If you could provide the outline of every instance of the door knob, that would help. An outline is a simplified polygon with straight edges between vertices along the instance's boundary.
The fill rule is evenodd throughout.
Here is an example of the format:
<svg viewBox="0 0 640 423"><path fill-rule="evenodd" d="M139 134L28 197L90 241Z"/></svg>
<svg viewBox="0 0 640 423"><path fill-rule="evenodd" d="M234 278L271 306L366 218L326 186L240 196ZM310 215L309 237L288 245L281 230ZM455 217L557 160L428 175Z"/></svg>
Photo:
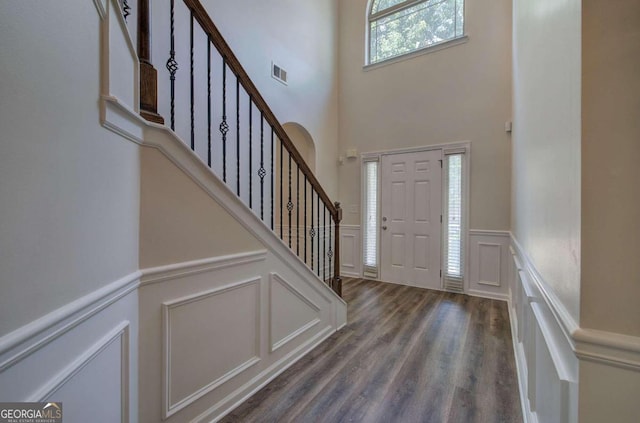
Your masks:
<svg viewBox="0 0 640 423"><path fill-rule="evenodd" d="M387 221L387 217L382 217L382 221L385 222Z"/></svg>
<svg viewBox="0 0 640 423"><path fill-rule="evenodd" d="M383 230L387 230L387 226L385 225L383 226L382 227Z"/></svg>

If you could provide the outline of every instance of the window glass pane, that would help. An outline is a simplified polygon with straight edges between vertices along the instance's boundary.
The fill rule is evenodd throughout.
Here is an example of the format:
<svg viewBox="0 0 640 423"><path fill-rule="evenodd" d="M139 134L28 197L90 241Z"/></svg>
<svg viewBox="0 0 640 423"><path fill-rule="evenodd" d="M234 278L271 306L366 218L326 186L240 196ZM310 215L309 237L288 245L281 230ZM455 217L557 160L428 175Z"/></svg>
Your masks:
<svg viewBox="0 0 640 423"><path fill-rule="evenodd" d="M370 22L370 62L374 63L388 58L407 53L463 35L463 18L464 0L429 0L401 10L397 12Z"/></svg>
<svg viewBox="0 0 640 423"><path fill-rule="evenodd" d="M371 12L373 14L391 7L404 2L405 0L379 0L375 1L372 7Z"/></svg>
<svg viewBox="0 0 640 423"><path fill-rule="evenodd" d="M365 207L364 238L364 265L369 267L376 268L377 264L378 234L378 197L378 162L365 162Z"/></svg>
<svg viewBox="0 0 640 423"><path fill-rule="evenodd" d="M462 231L461 223L462 219L462 156L461 154L447 156L448 163L447 186L447 229L446 241L447 247L446 272L448 276L458 277L462 277L461 255Z"/></svg>

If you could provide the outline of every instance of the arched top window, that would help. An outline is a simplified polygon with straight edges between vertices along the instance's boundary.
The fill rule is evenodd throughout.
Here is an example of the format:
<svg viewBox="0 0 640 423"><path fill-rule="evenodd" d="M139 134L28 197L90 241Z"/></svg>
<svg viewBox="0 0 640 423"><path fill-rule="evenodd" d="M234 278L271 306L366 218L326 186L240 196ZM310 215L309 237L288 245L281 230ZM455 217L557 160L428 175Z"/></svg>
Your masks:
<svg viewBox="0 0 640 423"><path fill-rule="evenodd" d="M371 0L368 18L368 34L369 46L368 63L372 64L433 46L460 37L464 36L464 0Z"/></svg>

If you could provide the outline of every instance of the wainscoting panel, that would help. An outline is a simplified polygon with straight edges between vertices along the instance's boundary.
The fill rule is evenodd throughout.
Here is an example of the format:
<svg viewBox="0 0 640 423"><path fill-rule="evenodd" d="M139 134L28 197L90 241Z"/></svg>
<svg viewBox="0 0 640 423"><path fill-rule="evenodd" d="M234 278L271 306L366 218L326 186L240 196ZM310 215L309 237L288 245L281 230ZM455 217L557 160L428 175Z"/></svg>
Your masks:
<svg viewBox="0 0 640 423"><path fill-rule="evenodd" d="M476 296L507 300L509 295L509 265L508 267L510 233L503 231L491 231L469 230L469 257L468 261L469 267L469 276L466 289L467 294Z"/></svg>
<svg viewBox="0 0 640 423"><path fill-rule="evenodd" d="M341 234L340 232L341 275L352 277L362 277L362 261L361 234L359 225L344 225L340 227Z"/></svg>
<svg viewBox="0 0 640 423"><path fill-rule="evenodd" d="M137 288L139 284L139 273L135 272L63 307L26 326L0 338L0 398L4 401L63 401L63 417L65 421L118 422L137 422L137 337L138 331L137 300Z"/></svg>
<svg viewBox="0 0 640 423"><path fill-rule="evenodd" d="M290 283L276 273L271 273L269 281L269 297L270 301L269 306L270 310L269 317L270 351L273 352L298 336L320 323L320 307L308 299Z"/></svg>
<svg viewBox="0 0 640 423"><path fill-rule="evenodd" d="M192 403L236 375L259 361L260 323L260 277L227 285L163 304L165 381L164 380L167 415L170 415ZM230 334L229 325L233 321L233 330Z"/></svg>
<svg viewBox="0 0 640 423"><path fill-rule="evenodd" d="M263 386L334 332L342 324L344 304L323 283L306 271L295 269L299 261L286 262L269 250L218 257L143 270L140 293L140 421L195 422L215 421Z"/></svg>
<svg viewBox="0 0 640 423"><path fill-rule="evenodd" d="M513 239L510 251L511 280L510 285L510 311L513 341L520 385L520 391L525 422L541 422L575 423L579 420L577 414L578 396L578 360L573 351L573 341L566 333L540 288L539 276Z"/></svg>

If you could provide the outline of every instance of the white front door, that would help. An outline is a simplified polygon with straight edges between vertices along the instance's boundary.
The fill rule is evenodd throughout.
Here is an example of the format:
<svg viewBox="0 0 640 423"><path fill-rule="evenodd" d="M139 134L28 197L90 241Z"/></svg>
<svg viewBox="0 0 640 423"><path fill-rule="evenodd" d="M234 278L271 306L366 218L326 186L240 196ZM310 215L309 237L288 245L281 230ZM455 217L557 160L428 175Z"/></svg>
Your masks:
<svg viewBox="0 0 640 423"><path fill-rule="evenodd" d="M433 289L441 289L441 221L442 209L441 186L442 170L441 166L442 154L441 149L421 152L386 155L382 157L381 190L381 279L385 281Z"/></svg>

